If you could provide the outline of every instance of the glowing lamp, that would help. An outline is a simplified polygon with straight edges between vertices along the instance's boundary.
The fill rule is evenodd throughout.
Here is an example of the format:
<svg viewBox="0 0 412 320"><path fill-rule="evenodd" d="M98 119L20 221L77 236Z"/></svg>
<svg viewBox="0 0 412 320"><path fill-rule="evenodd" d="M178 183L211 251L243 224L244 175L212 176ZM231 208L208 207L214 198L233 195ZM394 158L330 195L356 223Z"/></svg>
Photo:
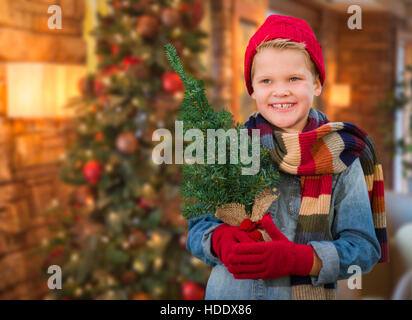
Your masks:
<svg viewBox="0 0 412 320"><path fill-rule="evenodd" d="M334 106L343 107L347 107L350 105L351 97L351 90L350 85L344 84L334 84L331 86L330 93L330 104Z"/></svg>
<svg viewBox="0 0 412 320"><path fill-rule="evenodd" d="M78 88L79 79L85 75L86 71L85 67L80 65L41 63L25 63L15 62L6 64L7 84L7 116L11 118L56 118L69 117L73 115L73 110L67 107L70 98L80 95Z"/></svg>

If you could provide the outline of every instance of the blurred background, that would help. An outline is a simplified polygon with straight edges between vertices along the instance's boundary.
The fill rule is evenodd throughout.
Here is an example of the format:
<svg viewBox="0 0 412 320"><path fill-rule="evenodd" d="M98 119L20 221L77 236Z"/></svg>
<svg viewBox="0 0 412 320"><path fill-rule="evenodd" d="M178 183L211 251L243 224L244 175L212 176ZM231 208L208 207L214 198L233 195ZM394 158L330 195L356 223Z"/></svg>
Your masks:
<svg viewBox="0 0 412 320"><path fill-rule="evenodd" d="M346 281L339 281L338 299L412 299L412 293L412 85L412 0L312 0L109 0L2 0L0 4L0 299L202 299L210 269L185 250L187 223L180 213L181 205L179 194L180 168L174 165L155 165L151 158L153 130L167 127L173 132L178 109L183 97L182 83L172 71L164 55L164 44L171 43L176 47L186 70L204 82L210 103L217 109L228 108L238 122L244 122L256 108L245 87L243 73L243 59L248 40L269 14L289 15L307 20L323 47L326 75L323 93L315 102L314 107L326 113L330 120L355 123L371 136L377 147L384 169L390 263L376 265L372 271L361 278L362 289L349 289ZM61 266L61 289L51 289L59 286L58 274L48 269L50 265Z"/></svg>

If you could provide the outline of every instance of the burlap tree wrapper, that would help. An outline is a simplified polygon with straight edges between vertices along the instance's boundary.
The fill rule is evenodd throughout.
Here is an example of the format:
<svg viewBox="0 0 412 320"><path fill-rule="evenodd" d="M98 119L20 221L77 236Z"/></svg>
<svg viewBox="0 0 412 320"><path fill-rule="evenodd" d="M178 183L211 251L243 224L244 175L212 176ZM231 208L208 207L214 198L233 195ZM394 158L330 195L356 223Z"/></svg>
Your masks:
<svg viewBox="0 0 412 320"><path fill-rule="evenodd" d="M252 208L252 212L250 216L246 213L245 206L241 204L235 203L227 204L221 207L216 210L215 216L220 219L224 222L232 226L240 226L243 221L248 218L253 222L256 222L262 219L264 215L268 212L268 209L273 202L276 198L276 194L275 196L269 188L255 197L254 204ZM269 241L273 240L269 236L264 229L257 229L262 235L264 241Z"/></svg>

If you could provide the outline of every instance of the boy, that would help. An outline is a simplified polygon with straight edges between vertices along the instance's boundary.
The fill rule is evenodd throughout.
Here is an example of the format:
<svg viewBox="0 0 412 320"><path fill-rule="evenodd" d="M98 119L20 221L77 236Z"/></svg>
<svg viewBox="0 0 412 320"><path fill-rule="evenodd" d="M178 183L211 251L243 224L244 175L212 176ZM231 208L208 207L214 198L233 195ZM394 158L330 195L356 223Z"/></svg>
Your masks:
<svg viewBox="0 0 412 320"><path fill-rule="evenodd" d="M245 81L249 93L256 102L258 112L252 115L246 125L250 129L260 129L261 143L272 150L272 159L280 174L277 198L268 209L269 213L260 221L273 241L255 242L250 239L247 232L236 226L230 226L211 215L195 221L190 220L187 247L191 253L213 267L206 289L206 299L335 299L337 280L348 278L352 274L347 272L351 265L358 265L364 274L369 272L378 261L387 261L386 244L386 224L383 199L383 180L375 152L373 144L364 132L353 125L342 123L330 123L324 114L311 108L314 96L320 96L325 76L321 47L308 24L304 20L271 14L250 40L245 55ZM370 196L374 200L371 212Z"/></svg>

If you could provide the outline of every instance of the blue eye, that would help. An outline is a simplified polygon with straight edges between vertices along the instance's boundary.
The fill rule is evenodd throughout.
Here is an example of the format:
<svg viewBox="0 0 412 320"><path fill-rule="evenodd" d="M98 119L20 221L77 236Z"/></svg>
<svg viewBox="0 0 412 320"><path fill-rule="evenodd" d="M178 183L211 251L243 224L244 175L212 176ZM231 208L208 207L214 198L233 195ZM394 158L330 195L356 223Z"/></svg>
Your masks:
<svg viewBox="0 0 412 320"><path fill-rule="evenodd" d="M264 81L271 81L269 79L265 79L263 80L262 81L262 82L266 83L268 83Z"/></svg>
<svg viewBox="0 0 412 320"><path fill-rule="evenodd" d="M300 79L296 77L295 77L291 77L290 80L294 82L295 81ZM293 80L294 79L296 80Z"/></svg>

